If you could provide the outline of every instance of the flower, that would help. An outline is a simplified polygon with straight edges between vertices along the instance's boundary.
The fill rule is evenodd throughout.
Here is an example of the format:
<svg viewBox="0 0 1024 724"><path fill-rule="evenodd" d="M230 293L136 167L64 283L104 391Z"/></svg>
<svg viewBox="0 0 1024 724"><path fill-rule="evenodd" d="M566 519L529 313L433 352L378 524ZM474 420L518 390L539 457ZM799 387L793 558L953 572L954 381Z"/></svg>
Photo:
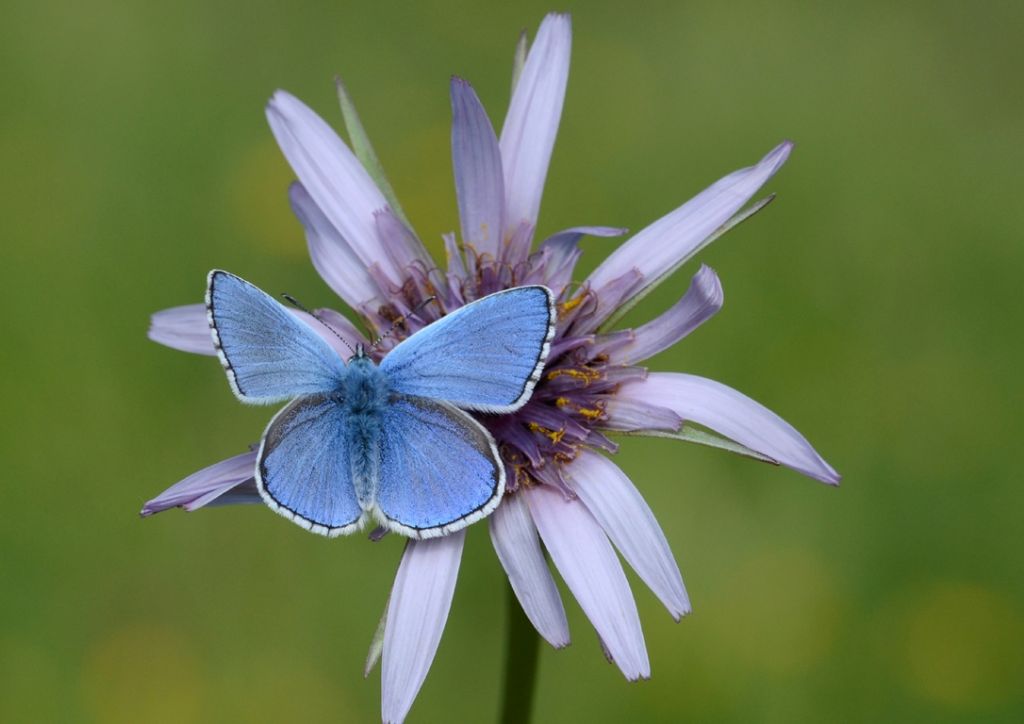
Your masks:
<svg viewBox="0 0 1024 724"><path fill-rule="evenodd" d="M724 298L716 272L702 265L679 302L654 320L635 329L615 328L623 313L715 238L762 208L769 198L743 210L755 193L786 161L792 145L784 141L753 166L732 173L633 236L580 283L573 282L582 236L621 236L625 229L597 226L573 227L532 245L546 173L560 119L569 66L571 26L567 15L547 15L528 54L524 38L518 47L515 90L499 137L470 84L456 77L451 81L452 151L462 236L444 235L447 267L440 270L406 221L342 85L338 90L355 154L311 109L286 92L278 91L266 107L270 127L299 180L289 190L291 205L305 230L312 262L325 281L377 334L397 324L395 333L375 349L378 360L397 342L444 313L494 291L524 284L545 284L558 299L559 320L547 366L530 402L513 415L480 417L499 444L507 468L508 494L488 521L492 542L522 608L540 635L557 649L570 643L567 620L544 549L596 629L606 653L629 680L649 677L650 667L636 607L616 549L677 620L691 609L677 564L654 515L632 482L606 455L619 447L608 435L619 432L669 437L723 448L787 467L828 484L838 484L839 476L794 428L755 401L718 382L689 374L650 372L640 363L679 341L720 310ZM382 708L385 721L403 720L432 662L450 608L464 541L462 531L443 538L409 542L403 555L384 617L367 663L367 672L382 655ZM144 505L143 516L177 506L190 510L226 502L262 502L252 482L255 453L246 452L195 473ZM202 304L155 313L148 336L164 345L191 352L214 355ZM368 340L339 313L320 309L318 314L354 345ZM296 312L344 355L340 341L301 312ZM405 316L430 295L439 302Z"/></svg>

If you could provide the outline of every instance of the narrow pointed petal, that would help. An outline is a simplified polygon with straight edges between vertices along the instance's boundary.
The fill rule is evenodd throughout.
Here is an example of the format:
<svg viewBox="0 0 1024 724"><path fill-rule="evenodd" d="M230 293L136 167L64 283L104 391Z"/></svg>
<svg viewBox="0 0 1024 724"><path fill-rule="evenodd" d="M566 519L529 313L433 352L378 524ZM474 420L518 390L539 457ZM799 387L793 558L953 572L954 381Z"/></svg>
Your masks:
<svg viewBox="0 0 1024 724"><path fill-rule="evenodd" d="M462 78L452 77L450 90L453 116L452 135L452 155L463 242L473 247L479 255L487 254L496 259L505 236L504 220L505 193L501 154L493 127L472 86Z"/></svg>
<svg viewBox="0 0 1024 724"><path fill-rule="evenodd" d="M320 321L312 320L305 320L324 337L338 353L346 359L353 353L353 349L359 344L368 346L369 342L364 334L356 328L354 324L339 312L328 308L320 308L315 311ZM325 324L331 328L325 330ZM330 332L332 329L337 335ZM339 335L344 341L338 339Z"/></svg>
<svg viewBox="0 0 1024 724"><path fill-rule="evenodd" d="M617 394L610 397L605 410L607 417L599 424L604 429L629 432L644 430L655 430L669 432L674 432L682 426L684 421L675 411L661 404L647 399L642 400Z"/></svg>
<svg viewBox="0 0 1024 724"><path fill-rule="evenodd" d="M419 239L407 224L388 207L375 212L374 218L380 243L386 255L391 261L395 268L403 270L418 262L425 268L429 269L436 266Z"/></svg>
<svg viewBox="0 0 1024 724"><path fill-rule="evenodd" d="M592 295L594 302L590 308L579 314L578 322L572 324L573 334L587 334L597 330L601 322L612 314L646 284L646 279L638 267L634 267L598 288L594 289Z"/></svg>
<svg viewBox="0 0 1024 724"><path fill-rule="evenodd" d="M583 236L610 237L616 237L627 233L628 229L620 227L590 226L581 226L567 229L557 232L546 239L541 244L541 248L549 246L558 248L567 246L571 248L576 245Z"/></svg>
<svg viewBox="0 0 1024 724"><path fill-rule="evenodd" d="M403 556L393 587L387 612L382 659L382 716L385 724L397 724L405 719L426 676L436 652L449 612L457 578L465 536L465 529L445 537L419 541L410 541Z"/></svg>
<svg viewBox="0 0 1024 724"><path fill-rule="evenodd" d="M212 340L205 304L190 304L167 309L154 313L151 317L150 326L146 336L153 341L177 350L203 355L216 356L216 350Z"/></svg>
<svg viewBox="0 0 1024 724"><path fill-rule="evenodd" d="M539 211L541 197L560 120L568 76L571 45L571 22L568 15L549 14L542 23L517 81L501 133L500 146L504 172L506 199L506 233L510 233L524 221L535 227Z"/></svg>
<svg viewBox="0 0 1024 724"><path fill-rule="evenodd" d="M217 355L212 340L205 304L192 304L164 310L152 315L148 337L154 341L179 350L212 356ZM319 309L316 313L352 346L348 348L337 336L309 314L298 310L289 310L297 317L303 321L324 338L343 358L347 358L358 343L366 343L365 337L343 316L331 309Z"/></svg>
<svg viewBox="0 0 1024 724"><path fill-rule="evenodd" d="M598 453L584 450L568 468L567 483L587 507L625 559L662 602L677 621L692 610L679 569L663 532L648 505L634 485L614 463Z"/></svg>
<svg viewBox="0 0 1024 724"><path fill-rule="evenodd" d="M763 184L769 180L785 162L793 145L788 141L779 145L754 166L736 171L721 179L689 201L639 232L607 258L591 275L588 280L592 289L599 289L630 269L637 268L643 275L646 283L632 294L637 295L660 281L699 251L706 240L744 206Z"/></svg>
<svg viewBox="0 0 1024 724"><path fill-rule="evenodd" d="M650 677L650 666L636 605L618 558L601 527L581 501L576 499L567 500L561 493L550 486L539 485L523 490L530 512L545 545L563 578L612 655L615 662L629 681Z"/></svg>
<svg viewBox="0 0 1024 724"><path fill-rule="evenodd" d="M539 249L542 253L547 249L548 257L544 263L546 274L545 283L557 296L571 280L575 265L581 255L579 243L583 236L611 237L620 236L628 231L623 228L592 226L584 226L563 230L549 237L540 244Z"/></svg>
<svg viewBox="0 0 1024 724"><path fill-rule="evenodd" d="M272 131L282 151L311 198L366 268L382 256L374 225L373 212L388 206L385 198L363 166L334 130L306 105L285 91L277 91L267 105L266 114ZM397 278L397 271L389 266L384 270Z"/></svg>
<svg viewBox="0 0 1024 724"><path fill-rule="evenodd" d="M615 350L609 354L609 364L636 364L672 346L685 337L720 310L724 301L724 294L718 277L710 267L702 265L683 298L667 311L652 321L634 330L634 335L630 343Z"/></svg>
<svg viewBox="0 0 1024 724"><path fill-rule="evenodd" d="M508 495L489 520L489 529L493 545L519 602L527 616L539 634L555 648L562 648L570 643L567 619L557 588L542 550L536 529L531 518L525 501L521 495Z"/></svg>
<svg viewBox="0 0 1024 724"><path fill-rule="evenodd" d="M264 504L264 499L259 495L254 476L233 487L229 488L226 492L214 491L182 506L187 513L203 507L221 507L231 505L239 505Z"/></svg>
<svg viewBox="0 0 1024 724"><path fill-rule="evenodd" d="M499 251L499 260L513 266L526 261L530 254L534 231L534 227L524 221L518 226Z"/></svg>
<svg viewBox="0 0 1024 724"><path fill-rule="evenodd" d="M467 273L462 250L458 244L454 233L450 232L442 235L445 249L447 268L449 276L453 275L460 279L464 279Z"/></svg>
<svg viewBox="0 0 1024 724"><path fill-rule="evenodd" d="M145 503L139 514L144 517L175 507L181 507L189 511L195 510L209 504L238 487L252 480L255 472L256 452L246 452L205 468L187 477ZM237 496L233 502L263 502L258 493L252 485L253 500L249 495Z"/></svg>
<svg viewBox="0 0 1024 724"><path fill-rule="evenodd" d="M685 420L704 426L754 451L810 477L829 484L838 485L841 476L823 459L797 430L773 412L741 393L720 383L702 377L679 373L651 373L646 380L628 383L619 388L618 396L638 402L669 407Z"/></svg>
<svg viewBox="0 0 1024 724"><path fill-rule="evenodd" d="M347 359L353 354L357 345L361 343L365 345L366 341L365 337L355 329L353 325L339 313L329 309L321 309L316 311L319 319L304 311L291 309L291 313L306 324L334 349L342 359Z"/></svg>
<svg viewBox="0 0 1024 724"><path fill-rule="evenodd" d="M370 275L367 266L329 220L302 184L296 182L289 187L289 198L293 211L305 229L311 260L317 271L331 289L351 307L356 308L363 303L380 295L379 288Z"/></svg>

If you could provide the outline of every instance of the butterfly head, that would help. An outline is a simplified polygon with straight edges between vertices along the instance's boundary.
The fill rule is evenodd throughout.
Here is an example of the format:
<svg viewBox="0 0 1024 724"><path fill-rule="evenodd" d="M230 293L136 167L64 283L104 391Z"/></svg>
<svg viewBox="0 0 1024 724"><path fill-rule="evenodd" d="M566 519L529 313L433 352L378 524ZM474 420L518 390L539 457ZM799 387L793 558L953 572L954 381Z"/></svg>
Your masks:
<svg viewBox="0 0 1024 724"><path fill-rule="evenodd" d="M361 360L369 358L366 353L364 345L361 343L357 343L355 349L354 354L349 358L348 362L351 363L354 361Z"/></svg>

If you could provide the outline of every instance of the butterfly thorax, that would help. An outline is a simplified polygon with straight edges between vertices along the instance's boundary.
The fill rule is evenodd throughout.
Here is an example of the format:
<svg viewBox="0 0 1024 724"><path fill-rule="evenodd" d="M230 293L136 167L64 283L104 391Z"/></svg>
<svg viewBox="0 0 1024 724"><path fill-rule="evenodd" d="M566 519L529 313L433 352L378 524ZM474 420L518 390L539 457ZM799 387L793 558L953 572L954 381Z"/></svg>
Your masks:
<svg viewBox="0 0 1024 724"><path fill-rule="evenodd" d="M379 413L388 400L389 390L386 377L370 358L365 356L355 356L350 359L341 388L343 403L351 414Z"/></svg>
<svg viewBox="0 0 1024 724"><path fill-rule="evenodd" d="M344 432L351 465L353 482L360 504L366 509L372 505L378 478L381 423L381 416L388 402L390 390L385 376L370 358L358 354L349 360L340 392L340 402L346 411L349 422Z"/></svg>

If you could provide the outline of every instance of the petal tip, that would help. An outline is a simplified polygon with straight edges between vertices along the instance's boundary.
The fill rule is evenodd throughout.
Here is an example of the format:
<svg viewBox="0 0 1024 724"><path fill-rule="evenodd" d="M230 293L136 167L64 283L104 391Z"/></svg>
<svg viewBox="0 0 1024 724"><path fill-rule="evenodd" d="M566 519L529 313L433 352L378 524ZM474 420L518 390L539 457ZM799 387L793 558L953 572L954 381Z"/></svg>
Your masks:
<svg viewBox="0 0 1024 724"><path fill-rule="evenodd" d="M290 94L281 89L276 89L271 95L265 105L265 112L269 115L274 114L279 116L282 112L281 105Z"/></svg>
<svg viewBox="0 0 1024 724"><path fill-rule="evenodd" d="M551 12L547 14L542 22L542 26L549 23L553 24L557 23L567 28L571 29L572 18L570 12Z"/></svg>
<svg viewBox="0 0 1024 724"><path fill-rule="evenodd" d="M684 617L688 616L692 613L692 609L688 603L685 607L669 612L675 623L680 623Z"/></svg>
<svg viewBox="0 0 1024 724"><path fill-rule="evenodd" d="M787 139L780 143L767 154L762 163L773 167L773 172L783 165L788 159L795 145L793 141Z"/></svg>

